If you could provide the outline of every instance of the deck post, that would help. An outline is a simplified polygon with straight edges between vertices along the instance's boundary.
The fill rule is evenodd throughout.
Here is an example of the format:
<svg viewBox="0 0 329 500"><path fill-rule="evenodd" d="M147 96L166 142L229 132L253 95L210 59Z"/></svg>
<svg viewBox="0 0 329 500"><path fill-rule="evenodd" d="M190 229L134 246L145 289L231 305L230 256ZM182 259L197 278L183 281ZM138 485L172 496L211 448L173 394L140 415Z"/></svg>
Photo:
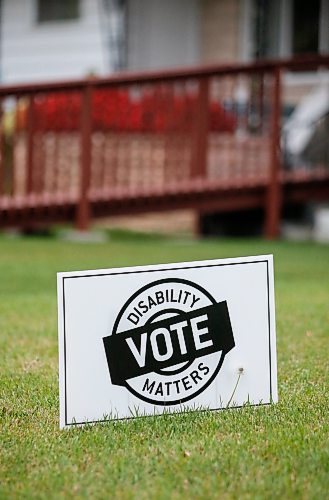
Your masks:
<svg viewBox="0 0 329 500"><path fill-rule="evenodd" d="M91 86L89 82L84 87L82 91L81 114L81 146L80 169L80 177L79 194L76 217L76 226L78 230L83 231L88 230L90 223L91 211L90 207L89 194L91 167L91 138L92 126L91 122L92 118L91 113Z"/></svg>
<svg viewBox="0 0 329 500"><path fill-rule="evenodd" d="M271 144L270 157L270 165L269 178L266 196L264 236L269 239L274 239L279 236L280 228L280 216L282 200L281 185L281 152L280 143L281 121L281 68L278 65L274 70L274 74L272 108Z"/></svg>
<svg viewBox="0 0 329 500"><path fill-rule="evenodd" d="M35 100L34 95L31 95L29 99L27 123L28 127L27 128L27 145L26 168L26 183L25 190L26 194L30 194L33 190L33 184L34 150L34 145L35 123Z"/></svg>
<svg viewBox="0 0 329 500"><path fill-rule="evenodd" d="M204 179L207 173L207 142L209 123L209 77L200 77L199 82L199 86L195 111L192 140L193 140L192 149L192 154L191 177L193 178L198 177Z"/></svg>
<svg viewBox="0 0 329 500"><path fill-rule="evenodd" d="M207 176L207 144L209 125L209 77L200 77L199 82L199 86L195 111L192 136L192 148L191 179L199 178L201 180L205 180ZM203 220L202 213L198 212L196 214L195 229L195 236L201 236L203 232Z"/></svg>

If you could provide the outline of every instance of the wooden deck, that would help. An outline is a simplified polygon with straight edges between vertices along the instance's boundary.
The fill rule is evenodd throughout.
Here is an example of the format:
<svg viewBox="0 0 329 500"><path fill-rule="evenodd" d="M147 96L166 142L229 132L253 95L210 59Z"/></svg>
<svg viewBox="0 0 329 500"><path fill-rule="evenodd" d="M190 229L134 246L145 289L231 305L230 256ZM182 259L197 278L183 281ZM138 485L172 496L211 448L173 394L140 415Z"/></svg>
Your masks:
<svg viewBox="0 0 329 500"><path fill-rule="evenodd" d="M269 61L252 65L198 68L180 71L120 75L107 79L16 86L0 88L1 111L0 150L0 227L37 227L64 221L75 223L80 229L87 229L93 218L190 208L201 214L216 212L260 208L264 210L264 234L268 237L278 236L281 209L284 204L329 201L329 167L326 159L306 167L299 164L289 171L283 163L281 151L282 72L288 69L315 69L329 66L329 57L323 57L285 61ZM237 99L237 91L243 85L248 97L243 103Z"/></svg>

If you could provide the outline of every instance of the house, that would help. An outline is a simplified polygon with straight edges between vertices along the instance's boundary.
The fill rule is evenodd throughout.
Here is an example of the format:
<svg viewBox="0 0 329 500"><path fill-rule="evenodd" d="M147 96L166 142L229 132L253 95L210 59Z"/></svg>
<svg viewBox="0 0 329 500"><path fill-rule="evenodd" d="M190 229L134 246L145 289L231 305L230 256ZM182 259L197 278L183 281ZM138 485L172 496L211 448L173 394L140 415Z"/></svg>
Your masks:
<svg viewBox="0 0 329 500"><path fill-rule="evenodd" d="M282 72L284 79L278 80L277 65L263 71L217 71L208 79L209 69L182 72L178 78L173 71L170 79L141 75L117 77L116 84L95 78L91 82L84 78L88 75L107 75L119 70L145 71L171 67L247 62L260 58L276 58L329 52L328 26L329 0L152 0L1 0L1 79L3 84L32 82L30 86L2 88L3 187L5 195L22 197L44 192L55 196L59 193L75 200L83 187L78 214L78 227L88 227L87 193L104 188L124 190L169 188L168 181L180 184L202 179L223 185L227 182L255 179L263 186L270 182L271 196L258 197L255 203L266 204L267 234L278 234L279 197L274 192L279 186L277 172L283 165L289 179L315 175L317 180L327 178L327 134L329 102L329 71L323 70L324 58L315 63L318 70L305 72L305 60L301 57L298 72L295 65ZM284 117L294 110L281 128L280 102L283 102ZM212 204L200 210L214 211L216 207ZM81 78L78 84L62 81ZM81 175L90 168L90 179ZM48 85L38 85L45 80L52 80ZM279 159L280 139L283 153ZM308 93L312 98L305 102Z"/></svg>
<svg viewBox="0 0 329 500"><path fill-rule="evenodd" d="M120 18L115 9L109 10L106 2L102 2L91 0L1 0L1 83L53 80L83 77L89 74L103 75L114 71L117 65L115 48L112 49L112 24L116 28L120 23Z"/></svg>
<svg viewBox="0 0 329 500"><path fill-rule="evenodd" d="M1 0L0 79L2 83L25 82L82 78L92 74L102 76L121 70L146 71L160 68L190 66L211 63L246 62L261 58L282 58L306 54L329 53L329 0L212 0ZM287 115L310 95L327 96L329 85L329 71L284 72L284 110ZM291 120L286 123L284 131L288 153L294 154L294 144L298 141L302 152L318 123L299 122L293 115ZM246 103L250 89L245 89L241 80L233 92L236 99ZM327 97L319 99L317 122L328 113L329 105Z"/></svg>
<svg viewBox="0 0 329 500"><path fill-rule="evenodd" d="M90 74L105 75L117 70L147 70L157 68L227 62L249 61L256 58L285 57L307 53L329 53L329 0L236 0L1 0L1 79L2 83L74 78ZM316 84L316 75L298 75L291 76L293 84L300 82L311 85Z"/></svg>

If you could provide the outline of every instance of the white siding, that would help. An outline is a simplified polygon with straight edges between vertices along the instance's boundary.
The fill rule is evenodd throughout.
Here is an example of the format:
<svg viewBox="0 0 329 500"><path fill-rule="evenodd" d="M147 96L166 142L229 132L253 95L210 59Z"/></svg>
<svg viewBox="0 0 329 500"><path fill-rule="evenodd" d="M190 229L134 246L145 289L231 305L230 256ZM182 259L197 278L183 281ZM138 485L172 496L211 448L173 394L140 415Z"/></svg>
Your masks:
<svg viewBox="0 0 329 500"><path fill-rule="evenodd" d="M199 30L199 0L128 0L128 20L127 27L128 35L127 64L129 69L149 69L180 65L184 66L199 63Z"/></svg>
<svg viewBox="0 0 329 500"><path fill-rule="evenodd" d="M72 21L47 22L38 24L36 20L36 0L2 0L1 66L1 79L3 83L12 82L21 82L60 79L82 77L91 72L103 74L109 71L108 52L102 39L98 0L81 0L80 19Z"/></svg>

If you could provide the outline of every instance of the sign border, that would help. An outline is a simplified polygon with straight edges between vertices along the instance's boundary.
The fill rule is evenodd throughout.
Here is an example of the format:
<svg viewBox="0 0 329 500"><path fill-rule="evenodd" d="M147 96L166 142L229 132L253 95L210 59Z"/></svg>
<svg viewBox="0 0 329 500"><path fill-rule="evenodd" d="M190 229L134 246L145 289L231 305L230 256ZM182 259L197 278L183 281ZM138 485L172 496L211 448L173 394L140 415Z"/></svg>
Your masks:
<svg viewBox="0 0 329 500"><path fill-rule="evenodd" d="M108 270L90 271L78 271L57 273L58 301L58 325L59 347L59 366L60 370L59 379L60 401L60 427L66 427L81 426L87 424L92 424L108 422L112 421L107 419L78 422L67 422L67 374L66 365L67 361L66 338L65 309L65 280L70 279L84 278L157 272L174 271L190 269L218 267L237 265L254 264L266 263L268 324L269 362L270 388L270 403L259 403L251 404L251 406L264 406L277 402L277 394L276 351L275 310L274 287L273 264L273 254L259 256L222 259L217 259L202 261L195 261L179 263L119 268L113 268ZM113 419L115 421L152 416L150 415L139 415L141 416L124 417ZM198 410L200 411L217 411L227 409L225 408L215 408L211 409ZM64 389L64 415L61 402ZM273 313L271 317L271 301L273 306ZM272 343L274 343L274 352L272 352ZM243 405L233 407L240 409ZM272 390L275 383L275 391ZM176 412L172 412L168 414L176 414Z"/></svg>

